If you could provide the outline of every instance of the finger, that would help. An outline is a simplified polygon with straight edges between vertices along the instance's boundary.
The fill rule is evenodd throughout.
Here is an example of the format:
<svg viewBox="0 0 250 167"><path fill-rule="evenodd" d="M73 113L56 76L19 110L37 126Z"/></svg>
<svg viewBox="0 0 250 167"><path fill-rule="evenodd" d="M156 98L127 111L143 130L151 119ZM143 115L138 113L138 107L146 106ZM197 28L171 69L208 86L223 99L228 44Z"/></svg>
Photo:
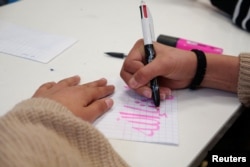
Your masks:
<svg viewBox="0 0 250 167"><path fill-rule="evenodd" d="M159 67L159 65L155 63L153 63L155 60L145 66L143 62L145 61L144 58L145 53L144 48L143 40L138 40L130 52L123 65L122 70L120 73L121 76L125 81L128 85L130 87L134 89L135 89L147 84L148 82L156 76L158 75L158 72L156 74L156 70L157 71L159 71L157 67Z"/></svg>
<svg viewBox="0 0 250 167"><path fill-rule="evenodd" d="M143 40L138 40L129 53L127 57L124 62L124 69L128 71L131 70L132 70L133 73L134 71L134 70L130 68L135 68L139 66L143 66L145 62L145 54Z"/></svg>
<svg viewBox="0 0 250 167"><path fill-rule="evenodd" d="M129 53L127 58L125 59L129 58L127 59L135 59L141 61L143 60L145 56L144 43L143 39L139 39L134 45Z"/></svg>
<svg viewBox="0 0 250 167"><path fill-rule="evenodd" d="M129 83L128 83L133 76L134 75L123 70L121 70L120 75L121 77L128 86L130 87Z"/></svg>
<svg viewBox="0 0 250 167"><path fill-rule="evenodd" d="M128 84L131 88L135 89L147 84L148 83L154 78L161 75L164 70L160 64L162 64L161 60L159 59L154 59L153 61L148 64L144 66L134 73L132 77L129 79Z"/></svg>
<svg viewBox="0 0 250 167"><path fill-rule="evenodd" d="M141 87L135 90L138 94L143 96L147 98L152 98L152 92L151 88L147 86L142 86L144 87ZM162 87L161 87L159 88L160 92L160 99L163 100L167 99L171 94L171 90L170 88Z"/></svg>
<svg viewBox="0 0 250 167"><path fill-rule="evenodd" d="M124 71L132 74L139 70L141 68L145 66L143 62L141 61L135 60L131 60L133 61L128 61L123 64L122 71Z"/></svg>
<svg viewBox="0 0 250 167"><path fill-rule="evenodd" d="M80 81L80 77L76 75L77 76L70 77L62 80L58 82L56 86L59 87L65 87L78 85Z"/></svg>
<svg viewBox="0 0 250 167"><path fill-rule="evenodd" d="M56 83L54 82L48 82L44 84L39 87L39 90L47 90L53 87Z"/></svg>
<svg viewBox="0 0 250 167"><path fill-rule="evenodd" d="M137 61L133 61L131 62L125 63L122 68L120 72L120 73L121 78L125 81L126 85L127 83L129 87L130 86L129 83L129 81L137 71L144 67L144 63L143 65L142 62Z"/></svg>
<svg viewBox="0 0 250 167"><path fill-rule="evenodd" d="M84 100L83 106L87 106L91 103L96 100L98 100L104 97L106 97L110 95L115 92L114 91L115 87L113 85L109 85L107 86L99 87L95 87L91 88L93 87L87 89L83 87L81 88L82 90L81 89L82 93L82 97L86 100Z"/></svg>
<svg viewBox="0 0 250 167"><path fill-rule="evenodd" d="M134 74L140 69L144 67L144 62L143 64L144 58L144 49L143 40L138 40L128 55L128 56L125 60L121 69L120 74L121 78L128 84L129 80L132 78L133 74Z"/></svg>
<svg viewBox="0 0 250 167"><path fill-rule="evenodd" d="M109 98L104 98L106 99L101 99L96 101L92 103L87 107L85 107L83 112L81 112L79 116L83 119L92 123L93 122L99 117L109 110L113 105L113 100Z"/></svg>
<svg viewBox="0 0 250 167"><path fill-rule="evenodd" d="M134 73L137 69L138 66L143 66L144 64L144 60L145 54L143 41L142 40L138 40L130 51L127 57L124 62L123 67L123 69L129 72L130 72ZM136 69L133 69L134 68Z"/></svg>
<svg viewBox="0 0 250 167"><path fill-rule="evenodd" d="M142 86L144 87L140 87L134 90L138 93L138 94L143 96L147 98L151 98L152 96L152 92L151 88L150 88L147 86Z"/></svg>
<svg viewBox="0 0 250 167"><path fill-rule="evenodd" d="M163 100L164 100L170 97L172 93L170 88L165 87L161 87L159 88L160 92L160 99Z"/></svg>
<svg viewBox="0 0 250 167"><path fill-rule="evenodd" d="M83 86L94 87L104 86L107 85L107 79L103 78L100 79L92 82L91 82L84 84L83 85Z"/></svg>
<svg viewBox="0 0 250 167"><path fill-rule="evenodd" d="M40 86L36 91L32 97L36 97L41 95L46 91L51 88L55 85L57 84L54 82L49 82L47 83L46 83Z"/></svg>

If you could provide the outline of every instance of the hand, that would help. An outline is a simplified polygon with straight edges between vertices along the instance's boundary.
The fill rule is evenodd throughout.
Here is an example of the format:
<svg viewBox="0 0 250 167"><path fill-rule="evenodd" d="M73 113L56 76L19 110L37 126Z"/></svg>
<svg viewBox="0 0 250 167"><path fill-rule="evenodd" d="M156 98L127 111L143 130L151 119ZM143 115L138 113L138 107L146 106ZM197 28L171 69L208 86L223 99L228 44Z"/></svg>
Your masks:
<svg viewBox="0 0 250 167"><path fill-rule="evenodd" d="M138 40L135 44L125 60L121 70L120 74L123 80L127 83L129 87L133 89L138 93L146 97L151 98L152 94L150 87L149 88L148 84L152 78L158 77L159 81L160 93L161 99L164 99L171 94L171 89L179 89L186 88L191 82L195 74L197 61L196 57L194 53L190 51L186 51L167 46L159 43L154 43L154 47L156 54L155 59L150 63L146 65L144 63L145 56L143 40Z"/></svg>
<svg viewBox="0 0 250 167"><path fill-rule="evenodd" d="M42 97L51 99L56 101L60 103L69 109L72 113L81 118L87 121L92 122L107 111L113 106L113 100L106 97L114 92L114 85L107 85L107 79L102 79L98 80L85 84L79 85L80 81L80 76L75 76L68 78L62 80L57 83L53 82L49 82L44 84L38 88L33 97Z"/></svg>

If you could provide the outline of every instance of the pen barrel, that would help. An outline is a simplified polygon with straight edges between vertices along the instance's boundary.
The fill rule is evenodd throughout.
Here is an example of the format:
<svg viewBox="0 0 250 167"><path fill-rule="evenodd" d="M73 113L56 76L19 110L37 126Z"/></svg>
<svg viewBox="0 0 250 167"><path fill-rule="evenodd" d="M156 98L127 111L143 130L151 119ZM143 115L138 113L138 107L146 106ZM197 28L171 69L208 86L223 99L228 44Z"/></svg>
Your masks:
<svg viewBox="0 0 250 167"><path fill-rule="evenodd" d="M160 97L159 88L158 84L157 77L153 78L150 82L150 87L152 91L152 98L155 105L157 108L160 104ZM152 62L155 57L156 54L154 49L153 44L148 44L144 46L146 58L146 64L150 63L151 62Z"/></svg>
<svg viewBox="0 0 250 167"><path fill-rule="evenodd" d="M142 19L142 29L144 41L144 45L152 44L152 41L155 39L152 39L152 30L150 28L152 25L151 26L148 19Z"/></svg>
<svg viewBox="0 0 250 167"><path fill-rule="evenodd" d="M146 58L146 62L147 64L151 62L155 57L155 53L156 54L154 49L153 44L148 44L144 46L145 54Z"/></svg>
<svg viewBox="0 0 250 167"><path fill-rule="evenodd" d="M158 82L157 78L155 78L151 80L150 83L150 87L152 91L152 98L155 105L157 108L160 104L160 96Z"/></svg>

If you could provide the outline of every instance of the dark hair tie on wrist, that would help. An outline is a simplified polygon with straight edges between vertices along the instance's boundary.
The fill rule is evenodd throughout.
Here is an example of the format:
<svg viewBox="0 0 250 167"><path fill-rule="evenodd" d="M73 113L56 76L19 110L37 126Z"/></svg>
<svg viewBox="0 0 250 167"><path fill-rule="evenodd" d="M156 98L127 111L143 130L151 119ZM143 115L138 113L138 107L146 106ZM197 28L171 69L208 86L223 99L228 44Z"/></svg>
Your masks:
<svg viewBox="0 0 250 167"><path fill-rule="evenodd" d="M194 52L197 58L197 66L195 75L190 85L189 86L190 89L193 90L194 90L200 85L204 78L206 71L207 62L206 61L206 57L203 51L195 49L190 50L193 52Z"/></svg>

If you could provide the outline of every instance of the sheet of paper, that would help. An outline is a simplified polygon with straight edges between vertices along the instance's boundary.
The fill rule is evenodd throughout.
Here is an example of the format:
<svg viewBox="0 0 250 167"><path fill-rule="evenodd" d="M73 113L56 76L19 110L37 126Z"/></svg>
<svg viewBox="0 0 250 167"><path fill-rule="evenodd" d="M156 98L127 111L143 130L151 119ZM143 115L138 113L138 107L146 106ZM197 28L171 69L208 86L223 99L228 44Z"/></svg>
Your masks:
<svg viewBox="0 0 250 167"><path fill-rule="evenodd" d="M138 95L125 84L121 79L118 79L110 82L116 86L115 92L112 96L114 102L114 106L109 112L105 114L93 124L108 138L136 141L178 145L179 142L178 137L178 130L177 107L177 99L174 91L172 96L165 100L161 102L159 110L155 108L152 100Z"/></svg>
<svg viewBox="0 0 250 167"><path fill-rule="evenodd" d="M61 36L30 29L20 26L0 21L0 52L28 59L44 63L47 63L65 50L77 41L74 39Z"/></svg>

